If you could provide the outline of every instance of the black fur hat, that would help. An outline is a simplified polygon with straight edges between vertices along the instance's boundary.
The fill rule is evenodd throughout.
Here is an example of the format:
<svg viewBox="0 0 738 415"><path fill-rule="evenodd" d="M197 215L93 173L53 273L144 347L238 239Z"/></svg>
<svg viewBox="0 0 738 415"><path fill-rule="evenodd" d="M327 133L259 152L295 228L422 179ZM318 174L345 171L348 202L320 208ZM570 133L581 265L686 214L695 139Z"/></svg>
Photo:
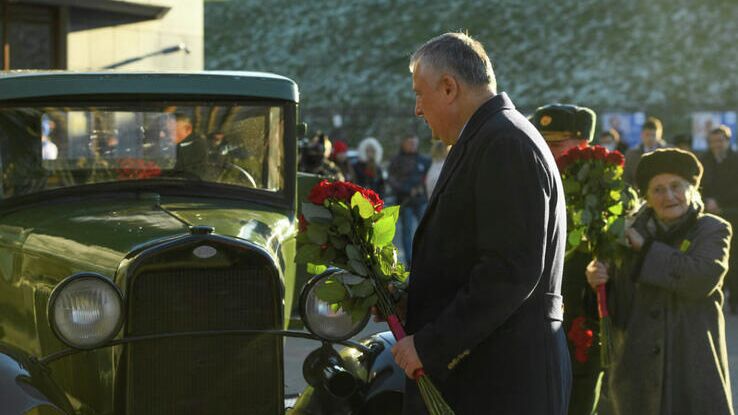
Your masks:
<svg viewBox="0 0 738 415"><path fill-rule="evenodd" d="M699 160L690 152L674 148L660 149L644 154L638 164L635 175L637 185L642 195L645 195L650 181L654 176L665 173L669 173L677 175L683 178L696 187L700 187L699 186L703 172L703 167Z"/></svg>

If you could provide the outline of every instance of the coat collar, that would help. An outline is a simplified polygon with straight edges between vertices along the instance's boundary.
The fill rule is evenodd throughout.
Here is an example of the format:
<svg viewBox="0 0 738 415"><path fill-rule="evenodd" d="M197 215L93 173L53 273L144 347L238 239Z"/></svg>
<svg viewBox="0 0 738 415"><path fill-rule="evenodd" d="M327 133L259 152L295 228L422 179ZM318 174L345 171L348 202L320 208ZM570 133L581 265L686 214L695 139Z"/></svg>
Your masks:
<svg viewBox="0 0 738 415"><path fill-rule="evenodd" d="M452 148L447 160L441 172L437 183L435 187L429 203L429 208L433 203L445 186L449 178L457 167L460 159L463 154L465 145L476 136L477 131L492 115L504 109L514 109L515 107L505 92L499 94L494 96L481 105L467 122L457 142Z"/></svg>
<svg viewBox="0 0 738 415"><path fill-rule="evenodd" d="M436 206L439 195L445 187L449 179L460 165L467 143L476 137L476 133L488 119L498 112L507 109L515 109L514 105L508 96L505 92L501 92L488 100L479 107L468 121L455 145L453 145L444 164L436 185L429 201L428 206L417 228L414 241L421 235L427 218ZM415 249L416 243L413 243L413 250Z"/></svg>

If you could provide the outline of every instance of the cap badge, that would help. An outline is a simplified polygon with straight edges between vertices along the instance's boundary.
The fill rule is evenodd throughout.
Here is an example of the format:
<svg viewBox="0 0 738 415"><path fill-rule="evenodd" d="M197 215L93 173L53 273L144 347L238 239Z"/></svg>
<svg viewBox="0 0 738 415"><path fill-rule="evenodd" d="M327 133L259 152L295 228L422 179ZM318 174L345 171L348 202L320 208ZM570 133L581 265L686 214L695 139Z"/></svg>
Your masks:
<svg viewBox="0 0 738 415"><path fill-rule="evenodd" d="M552 117L548 115L545 115L541 117L540 122L541 126L545 127L551 124L552 120Z"/></svg>

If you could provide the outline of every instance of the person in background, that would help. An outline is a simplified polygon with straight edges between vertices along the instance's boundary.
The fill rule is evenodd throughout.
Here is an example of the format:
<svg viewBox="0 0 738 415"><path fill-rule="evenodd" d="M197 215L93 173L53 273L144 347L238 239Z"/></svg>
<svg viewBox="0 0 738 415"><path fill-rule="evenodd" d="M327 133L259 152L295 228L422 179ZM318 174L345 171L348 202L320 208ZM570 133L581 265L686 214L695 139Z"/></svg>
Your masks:
<svg viewBox="0 0 738 415"><path fill-rule="evenodd" d="M379 141L372 137L364 138L359 144L358 149L358 160L353 167L355 178L355 183L360 186L371 189L381 196L385 195L384 194L385 187L384 172L381 166L383 154L383 149Z"/></svg>
<svg viewBox="0 0 738 415"><path fill-rule="evenodd" d="M626 182L630 184L635 184L635 173L638 164L643 154L653 151L657 149L667 147L663 139L663 127L661 121L657 118L649 116L641 128L641 145L630 149L624 154L625 158L623 177Z"/></svg>
<svg viewBox="0 0 738 415"><path fill-rule="evenodd" d="M427 173L425 181L426 193L429 199L430 199L441 172L443 166L451 147L439 140L432 143L431 152L431 164Z"/></svg>
<svg viewBox="0 0 738 415"><path fill-rule="evenodd" d="M56 123L48 116L44 114L41 121L42 131L41 137L42 159L45 160L56 160L58 156L58 148L51 138L56 128Z"/></svg>
<svg viewBox="0 0 738 415"><path fill-rule="evenodd" d="M738 187L734 184L738 176L738 155L730 147L732 133L729 127L721 125L708 133L708 141L709 151L702 156L701 160L704 167L703 192L706 212L724 217L734 228L738 223ZM726 285L730 293L728 300L731 313L738 313L738 242L734 238L731 244L730 266L726 278Z"/></svg>
<svg viewBox="0 0 738 415"><path fill-rule="evenodd" d="M327 135L318 130L314 136L301 142L300 147L300 152L299 171L316 174L335 181L343 181L344 177L340 169L329 158L332 148L331 142Z"/></svg>
<svg viewBox="0 0 738 415"><path fill-rule="evenodd" d="M333 151L331 158L335 165L340 169L345 181L354 182L356 181L356 175L353 167L348 157L349 146L344 140L333 140Z"/></svg>
<svg viewBox="0 0 738 415"><path fill-rule="evenodd" d="M620 134L616 129L612 128L599 134L599 144L611 151L617 150L624 155L627 151L628 147L626 143L622 141Z"/></svg>
<svg viewBox="0 0 738 415"><path fill-rule="evenodd" d="M401 244L405 260L408 265L411 259L413 235L424 212L428 201L424 184L424 179L430 165L430 160L425 156L418 153L419 138L414 135L407 135L402 139L399 154L392 159L389 166L389 172L388 183L400 206Z"/></svg>
<svg viewBox="0 0 738 415"><path fill-rule="evenodd" d="M182 113L176 113L173 119L170 119L170 129L173 130L174 143L176 144L176 161L172 171L175 173L184 173L191 176L201 177L201 174L207 169L208 157L208 146L206 140L200 135L194 132L192 121L190 117Z"/></svg>
<svg viewBox="0 0 738 415"><path fill-rule="evenodd" d="M600 388L603 373L599 357L599 346L596 341L598 334L599 325L595 295L588 287L585 270L592 257L582 252L574 252L565 259L561 291L564 303L564 329L567 334L573 379L568 415L590 415L596 413L598 405ZM585 147L593 139L596 122L596 114L589 108L566 104L552 104L537 108L530 121L540 132L554 155L557 158L570 149L576 147ZM588 329L592 333L593 340L590 347L578 352L579 342Z"/></svg>
<svg viewBox="0 0 738 415"><path fill-rule="evenodd" d="M682 150L692 152L692 139L691 135L682 133L683 134L678 134L672 138L671 142L675 148L678 148Z"/></svg>
<svg viewBox="0 0 738 415"><path fill-rule="evenodd" d="M729 260L729 245L732 232L730 224L715 215L702 213L699 187L703 169L701 164L692 153L676 149L659 149L643 156L635 174L638 190L647 203L636 215L632 226L625 231L631 251L619 269L614 269L595 259L587 267L587 279L593 289L602 284L607 284L609 309L613 324L613 349L612 364L608 371L608 404L613 415L692 415L724 415L733 413L724 319L722 286Z"/></svg>

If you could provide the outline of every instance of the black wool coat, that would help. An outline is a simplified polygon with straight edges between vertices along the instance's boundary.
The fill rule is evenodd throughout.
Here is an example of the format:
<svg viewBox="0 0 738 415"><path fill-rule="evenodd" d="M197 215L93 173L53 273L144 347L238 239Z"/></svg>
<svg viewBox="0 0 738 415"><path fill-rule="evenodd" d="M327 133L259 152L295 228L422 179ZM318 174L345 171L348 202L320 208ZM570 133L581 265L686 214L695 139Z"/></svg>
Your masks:
<svg viewBox="0 0 738 415"><path fill-rule="evenodd" d="M514 106L504 92L485 102L471 118L448 156L426 212L415 235L408 295L407 330L414 335L416 349L427 373L456 414L496 414L557 415L566 413L571 379L571 371L565 336L561 324L563 313L560 292L566 235L566 216L562 186L554 159L540 134ZM405 414L426 414L415 382L406 382Z"/></svg>

